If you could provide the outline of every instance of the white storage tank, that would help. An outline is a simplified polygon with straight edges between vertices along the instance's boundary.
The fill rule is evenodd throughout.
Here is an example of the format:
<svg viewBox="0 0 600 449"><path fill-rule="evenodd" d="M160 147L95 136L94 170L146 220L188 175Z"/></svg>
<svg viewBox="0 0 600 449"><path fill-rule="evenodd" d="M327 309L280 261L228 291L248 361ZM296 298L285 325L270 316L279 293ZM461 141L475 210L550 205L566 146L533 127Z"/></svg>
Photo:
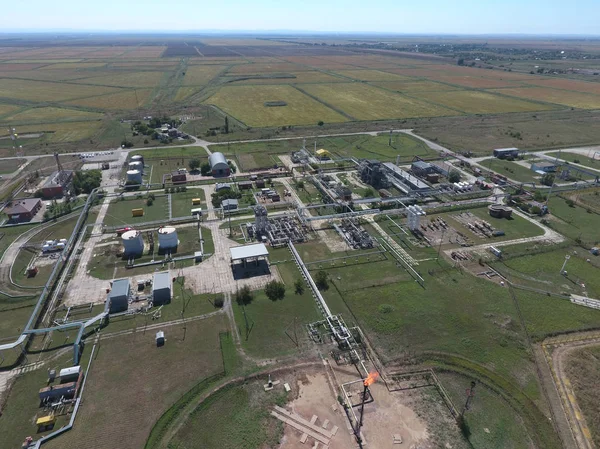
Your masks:
<svg viewBox="0 0 600 449"><path fill-rule="evenodd" d="M137 161L142 163L143 165L144 161L143 156L139 155L135 155L130 158L131 162Z"/></svg>
<svg viewBox="0 0 600 449"><path fill-rule="evenodd" d="M179 245L176 228L172 227L162 227L158 229L158 233L159 249L170 249L175 248Z"/></svg>
<svg viewBox="0 0 600 449"><path fill-rule="evenodd" d="M140 161L131 161L128 166L129 170L138 170L143 173L143 171L144 167L142 162Z"/></svg>
<svg viewBox="0 0 600 449"><path fill-rule="evenodd" d="M142 182L142 173L138 170L128 170L127 173L127 181L133 182L139 184L143 183Z"/></svg>
<svg viewBox="0 0 600 449"><path fill-rule="evenodd" d="M144 248L144 243L142 233L136 230L131 230L123 233L122 237L124 249L124 253L126 256L137 255L142 255Z"/></svg>

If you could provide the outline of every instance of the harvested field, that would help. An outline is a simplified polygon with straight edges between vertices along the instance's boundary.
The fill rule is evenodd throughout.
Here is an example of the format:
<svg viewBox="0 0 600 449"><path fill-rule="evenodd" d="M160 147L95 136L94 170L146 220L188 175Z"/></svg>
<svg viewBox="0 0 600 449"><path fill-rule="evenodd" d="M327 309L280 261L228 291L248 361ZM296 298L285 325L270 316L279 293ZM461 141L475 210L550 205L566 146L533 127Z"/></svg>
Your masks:
<svg viewBox="0 0 600 449"><path fill-rule="evenodd" d="M353 117L359 120L373 120L414 117L428 117L448 115L457 115L457 113L443 107L422 102L418 100L391 93L372 86L357 83L351 84L341 83L335 84L307 85L302 88L312 95Z"/></svg>
<svg viewBox="0 0 600 449"><path fill-rule="evenodd" d="M118 89L109 87L97 86L84 86L75 84L55 83L36 81L30 81L11 79L4 79L0 85L0 97L32 101L47 101L58 102L81 97L87 97L95 95L100 95L118 92Z"/></svg>
<svg viewBox="0 0 600 449"><path fill-rule="evenodd" d="M0 71L22 71L34 70L45 65L42 63L35 64L27 63L0 63Z"/></svg>
<svg viewBox="0 0 600 449"><path fill-rule="evenodd" d="M472 88L477 88L484 89L491 88L514 87L522 86L522 82L511 80L493 79L474 76L431 76L431 78L441 82Z"/></svg>
<svg viewBox="0 0 600 449"><path fill-rule="evenodd" d="M166 46L143 46L139 47L135 47L133 50L129 50L120 57L127 58L159 58L166 49Z"/></svg>
<svg viewBox="0 0 600 449"><path fill-rule="evenodd" d="M93 362L84 393L86 406L81 408L78 418L80 425L47 445L50 449L54 448L67 449L78 448L90 441L94 441L94 447L100 449L113 449L126 440L128 447L143 448L152 428L159 417L185 393L202 380L223 371L223 364L219 342L219 333L227 328L221 316L204 320L188 322L185 331L180 325L164 328L169 342L161 349L156 348L153 331L144 334L141 330L133 334L104 340ZM177 365L176 373L166 376L164 370Z"/></svg>
<svg viewBox="0 0 600 449"><path fill-rule="evenodd" d="M3 115L9 114L22 108L20 106L4 104L0 104L0 116L5 116Z"/></svg>
<svg viewBox="0 0 600 449"><path fill-rule="evenodd" d="M297 64L282 62L276 62L272 63L239 64L232 67L227 71L227 74L243 75L263 73L268 73L295 72L303 70L311 71L311 69Z"/></svg>
<svg viewBox="0 0 600 449"><path fill-rule="evenodd" d="M458 87L452 86L445 84L429 81L409 80L411 81L402 81L380 82L370 83L379 87L400 92L405 92L409 93L416 92L435 92L455 90L461 89Z"/></svg>
<svg viewBox="0 0 600 449"><path fill-rule="evenodd" d="M176 94L175 97L175 101L177 102L182 101L193 95L198 92L202 89L202 86L199 86L195 87L182 87L178 89Z"/></svg>
<svg viewBox="0 0 600 449"><path fill-rule="evenodd" d="M293 72L277 74L268 74L246 75L248 78L241 77L240 81L235 81L235 85L244 84L292 84L315 83L348 82L348 80L344 78L317 71L305 71L303 72Z"/></svg>
<svg viewBox="0 0 600 449"><path fill-rule="evenodd" d="M354 80L371 81L406 81L410 80L410 78L392 73L384 72L385 71L370 70L364 69L366 70L339 70L335 72L338 74L350 78Z"/></svg>
<svg viewBox="0 0 600 449"><path fill-rule="evenodd" d="M5 118L5 120L13 122L39 122L44 121L75 120L91 120L100 119L104 116L99 113L90 112L73 109L50 107L41 107L39 108L31 108Z"/></svg>
<svg viewBox="0 0 600 449"><path fill-rule="evenodd" d="M144 106L148 100L152 91L151 89L140 89L135 91L131 90L106 95L90 97L67 102L64 104L68 104L93 108L112 110L124 110Z"/></svg>
<svg viewBox="0 0 600 449"><path fill-rule="evenodd" d="M553 109L553 106L545 104L531 102L484 92L474 91L452 91L448 92L440 92L430 93L424 92L417 94L418 98L428 100L442 105L447 107L469 113L481 114L494 113L523 112L545 110Z"/></svg>
<svg viewBox="0 0 600 449"><path fill-rule="evenodd" d="M42 70L60 70L83 69L88 69L104 67L108 64L104 62L97 62L93 63L87 62L74 62L72 63L59 63L47 65L42 68Z"/></svg>
<svg viewBox="0 0 600 449"><path fill-rule="evenodd" d="M182 86L196 86L200 85L202 86L207 84L221 73L228 66L220 65L204 65L200 66L192 66L188 67L183 78Z"/></svg>
<svg viewBox="0 0 600 449"><path fill-rule="evenodd" d="M507 95L558 104L571 107L585 109L596 109L600 108L600 95L595 95L577 92L572 92L561 90L556 90L551 88L533 87L525 87L521 88L516 88L500 89L496 92Z"/></svg>
<svg viewBox="0 0 600 449"><path fill-rule="evenodd" d="M205 102L214 105L250 126L273 126L311 124L315 124L320 120L327 122L341 122L346 121L345 117L297 90L289 86L263 86L257 87L230 86L222 88ZM270 101L284 101L288 105L283 107L267 107L263 104Z"/></svg>
<svg viewBox="0 0 600 449"><path fill-rule="evenodd" d="M90 84L105 85L119 87L134 87L139 88L148 87L148 88L157 86L162 78L165 74L165 72L153 71L140 71L132 73L114 72L101 72L102 76L95 76L88 78L84 78L74 81L75 83L84 84ZM92 71L90 74L94 74Z"/></svg>
<svg viewBox="0 0 600 449"><path fill-rule="evenodd" d="M538 86L547 87L564 90L588 93L600 95L600 83L589 82L572 80L566 79L543 79L532 82L527 83L529 84L533 84Z"/></svg>
<svg viewBox="0 0 600 449"><path fill-rule="evenodd" d="M95 133L101 128L102 123L99 119L94 121L49 123L41 124L22 125L18 127L18 132L22 134L42 132L48 134L44 136L45 141L56 143L59 142L72 142L77 141L91 137Z"/></svg>

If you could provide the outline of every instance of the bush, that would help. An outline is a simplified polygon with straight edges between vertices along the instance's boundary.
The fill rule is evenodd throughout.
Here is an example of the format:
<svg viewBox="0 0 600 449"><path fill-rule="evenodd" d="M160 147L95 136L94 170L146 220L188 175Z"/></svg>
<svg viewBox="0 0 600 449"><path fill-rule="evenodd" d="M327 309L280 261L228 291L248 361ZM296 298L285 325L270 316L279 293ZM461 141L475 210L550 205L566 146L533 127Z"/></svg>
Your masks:
<svg viewBox="0 0 600 449"><path fill-rule="evenodd" d="M320 127L324 126L324 122L323 121L319 121L318 124L318 126L322 126Z"/></svg>
<svg viewBox="0 0 600 449"><path fill-rule="evenodd" d="M541 181L540 182L544 185L548 186L552 186L553 184L555 179L555 175L550 173L546 173L541 177Z"/></svg>
<svg viewBox="0 0 600 449"><path fill-rule="evenodd" d="M223 297L219 297L214 300L214 307L218 308L222 308L224 304L224 300Z"/></svg>
<svg viewBox="0 0 600 449"><path fill-rule="evenodd" d="M386 314L393 312L395 310L393 306L388 304L383 304L378 307L378 311L381 313Z"/></svg>
<svg viewBox="0 0 600 449"><path fill-rule="evenodd" d="M565 201L568 206L571 207L575 207L575 204L573 200L571 199L566 199Z"/></svg>
<svg viewBox="0 0 600 449"><path fill-rule="evenodd" d="M154 201L152 198L148 198L146 201L146 205L148 206L152 206Z"/></svg>
<svg viewBox="0 0 600 449"><path fill-rule="evenodd" d="M317 286L320 290L327 290L329 287L328 280L328 276L326 272L322 270L320 270L316 275L314 279Z"/></svg>
<svg viewBox="0 0 600 449"><path fill-rule="evenodd" d="M247 305L251 303L254 298L252 293L249 287L247 286L242 286L244 287L238 289L236 292L236 301L238 305Z"/></svg>
<svg viewBox="0 0 600 449"><path fill-rule="evenodd" d="M448 178L451 183L459 182L461 178L460 173L459 171L455 169L451 169L449 173L449 177Z"/></svg>
<svg viewBox="0 0 600 449"><path fill-rule="evenodd" d="M283 282L272 280L266 284L265 289L265 293L268 298L273 301L280 300L284 298L285 294L285 285Z"/></svg>
<svg viewBox="0 0 600 449"><path fill-rule="evenodd" d="M199 169L201 165L201 161L199 159L195 158L193 159L191 159L188 164L191 171L195 171Z"/></svg>

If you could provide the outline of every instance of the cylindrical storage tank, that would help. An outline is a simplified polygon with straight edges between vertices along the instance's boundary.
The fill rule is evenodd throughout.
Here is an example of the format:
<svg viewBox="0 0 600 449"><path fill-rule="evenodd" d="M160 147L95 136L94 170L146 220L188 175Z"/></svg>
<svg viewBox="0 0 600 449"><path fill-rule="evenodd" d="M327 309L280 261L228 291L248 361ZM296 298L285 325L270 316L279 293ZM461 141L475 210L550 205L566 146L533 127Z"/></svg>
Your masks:
<svg viewBox="0 0 600 449"><path fill-rule="evenodd" d="M158 231L158 240L160 249L166 249L175 248L179 245L176 228L172 227L161 227Z"/></svg>
<svg viewBox="0 0 600 449"><path fill-rule="evenodd" d="M137 161L142 163L143 165L144 161L143 156L139 155L133 155L130 160L133 162Z"/></svg>
<svg viewBox="0 0 600 449"><path fill-rule="evenodd" d="M144 245L142 233L136 230L131 230L123 233L122 237L124 248L124 253L126 256L135 255L140 255L143 253Z"/></svg>
<svg viewBox="0 0 600 449"><path fill-rule="evenodd" d="M143 173L143 171L144 167L142 162L140 161L131 161L128 166L129 170L137 170Z"/></svg>
<svg viewBox="0 0 600 449"><path fill-rule="evenodd" d="M128 170L127 173L127 181L130 181L139 184L143 183L142 182L142 175L140 171L138 170Z"/></svg>

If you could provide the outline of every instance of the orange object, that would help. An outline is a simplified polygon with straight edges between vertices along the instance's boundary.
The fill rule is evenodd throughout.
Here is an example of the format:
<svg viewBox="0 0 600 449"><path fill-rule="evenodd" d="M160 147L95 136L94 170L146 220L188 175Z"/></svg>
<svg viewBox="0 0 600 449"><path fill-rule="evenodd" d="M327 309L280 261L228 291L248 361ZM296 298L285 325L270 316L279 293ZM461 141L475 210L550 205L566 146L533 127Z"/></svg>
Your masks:
<svg viewBox="0 0 600 449"><path fill-rule="evenodd" d="M376 381L379 376L379 373L377 372L371 372L373 373L369 373L368 377L364 380L364 386L367 387L371 385Z"/></svg>

